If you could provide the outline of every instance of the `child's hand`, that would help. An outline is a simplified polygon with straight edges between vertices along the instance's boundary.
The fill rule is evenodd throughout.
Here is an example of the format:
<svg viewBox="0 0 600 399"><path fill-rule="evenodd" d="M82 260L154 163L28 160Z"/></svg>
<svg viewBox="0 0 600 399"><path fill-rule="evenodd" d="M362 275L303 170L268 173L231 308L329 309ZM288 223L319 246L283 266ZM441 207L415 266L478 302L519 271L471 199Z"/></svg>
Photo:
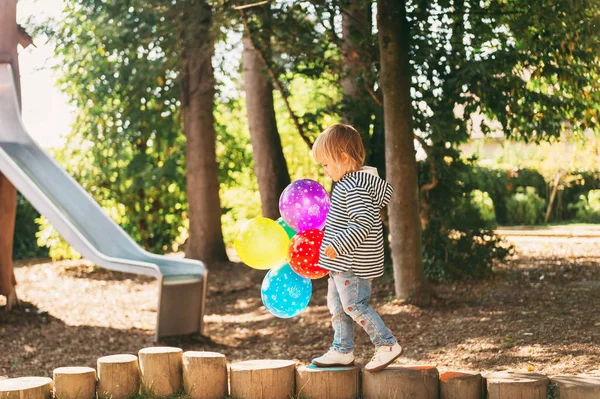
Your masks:
<svg viewBox="0 0 600 399"><path fill-rule="evenodd" d="M325 249L324 253L328 258L333 259L337 258L338 255L334 248L333 248L331 244Z"/></svg>

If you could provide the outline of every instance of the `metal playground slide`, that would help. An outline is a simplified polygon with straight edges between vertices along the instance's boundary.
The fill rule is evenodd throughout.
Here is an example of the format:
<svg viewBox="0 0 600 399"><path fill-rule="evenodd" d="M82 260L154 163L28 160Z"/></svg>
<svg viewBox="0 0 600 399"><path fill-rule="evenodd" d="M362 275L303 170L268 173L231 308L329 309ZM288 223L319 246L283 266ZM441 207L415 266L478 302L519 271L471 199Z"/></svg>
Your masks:
<svg viewBox="0 0 600 399"><path fill-rule="evenodd" d="M155 340L163 336L189 334L201 331L202 327L206 294L207 271L203 262L186 259L178 259L152 254L139 247L104 211L88 193L50 156L29 135L22 124L12 70L10 64L0 63L0 170L40 213L44 215L65 240L86 258L103 268L130 273L153 276L159 280L159 287Z"/></svg>

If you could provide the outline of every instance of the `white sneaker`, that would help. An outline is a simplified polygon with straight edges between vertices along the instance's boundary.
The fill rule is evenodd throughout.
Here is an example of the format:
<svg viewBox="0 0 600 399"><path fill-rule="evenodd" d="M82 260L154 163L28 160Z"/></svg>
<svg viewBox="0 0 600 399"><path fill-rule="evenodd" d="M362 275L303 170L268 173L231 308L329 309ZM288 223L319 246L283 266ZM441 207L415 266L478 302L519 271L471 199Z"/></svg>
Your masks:
<svg viewBox="0 0 600 399"><path fill-rule="evenodd" d="M331 349L328 352L321 356L312 360L312 364L314 364L320 367L345 366L349 366L354 364L354 357L353 352L345 353L341 353Z"/></svg>
<svg viewBox="0 0 600 399"><path fill-rule="evenodd" d="M378 371L383 369L396 360L401 355L403 350L401 346L397 343L390 346L388 345L381 346L376 348L376 352L370 362L365 366L365 370L373 372Z"/></svg>

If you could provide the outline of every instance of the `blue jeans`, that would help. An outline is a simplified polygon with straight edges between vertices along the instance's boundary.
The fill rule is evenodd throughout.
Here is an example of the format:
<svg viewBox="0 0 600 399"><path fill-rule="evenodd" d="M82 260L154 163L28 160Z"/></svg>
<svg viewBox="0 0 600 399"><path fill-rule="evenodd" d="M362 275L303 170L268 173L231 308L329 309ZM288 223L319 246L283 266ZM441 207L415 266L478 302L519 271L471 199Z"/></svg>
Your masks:
<svg viewBox="0 0 600 399"><path fill-rule="evenodd" d="M332 271L329 273L328 286L327 304L332 316L332 324L334 331L334 339L331 349L341 353L348 353L354 350L354 322L359 324L369 336L373 344L377 347L384 345L392 345L397 342L391 331L387 328L379 315L367 303L371 295L371 280L358 278L352 271L342 272L336 272Z"/></svg>

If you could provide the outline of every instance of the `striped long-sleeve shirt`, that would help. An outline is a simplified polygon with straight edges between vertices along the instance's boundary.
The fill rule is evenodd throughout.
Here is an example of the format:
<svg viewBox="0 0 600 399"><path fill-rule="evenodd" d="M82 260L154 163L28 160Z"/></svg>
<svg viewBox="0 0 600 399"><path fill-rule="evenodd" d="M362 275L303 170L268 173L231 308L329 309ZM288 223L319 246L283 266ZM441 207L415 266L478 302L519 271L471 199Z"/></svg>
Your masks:
<svg viewBox="0 0 600 399"><path fill-rule="evenodd" d="M367 279L381 276L383 272L384 251L383 228L380 216L380 211L390 200L393 191L392 186L378 176L377 169L370 167L363 167L360 171L345 174L336 185L332 193L331 204L324 231L324 236L320 252L319 266L332 271L346 271L351 270L359 277ZM335 260L324 256L324 251L330 243L338 254Z"/></svg>

